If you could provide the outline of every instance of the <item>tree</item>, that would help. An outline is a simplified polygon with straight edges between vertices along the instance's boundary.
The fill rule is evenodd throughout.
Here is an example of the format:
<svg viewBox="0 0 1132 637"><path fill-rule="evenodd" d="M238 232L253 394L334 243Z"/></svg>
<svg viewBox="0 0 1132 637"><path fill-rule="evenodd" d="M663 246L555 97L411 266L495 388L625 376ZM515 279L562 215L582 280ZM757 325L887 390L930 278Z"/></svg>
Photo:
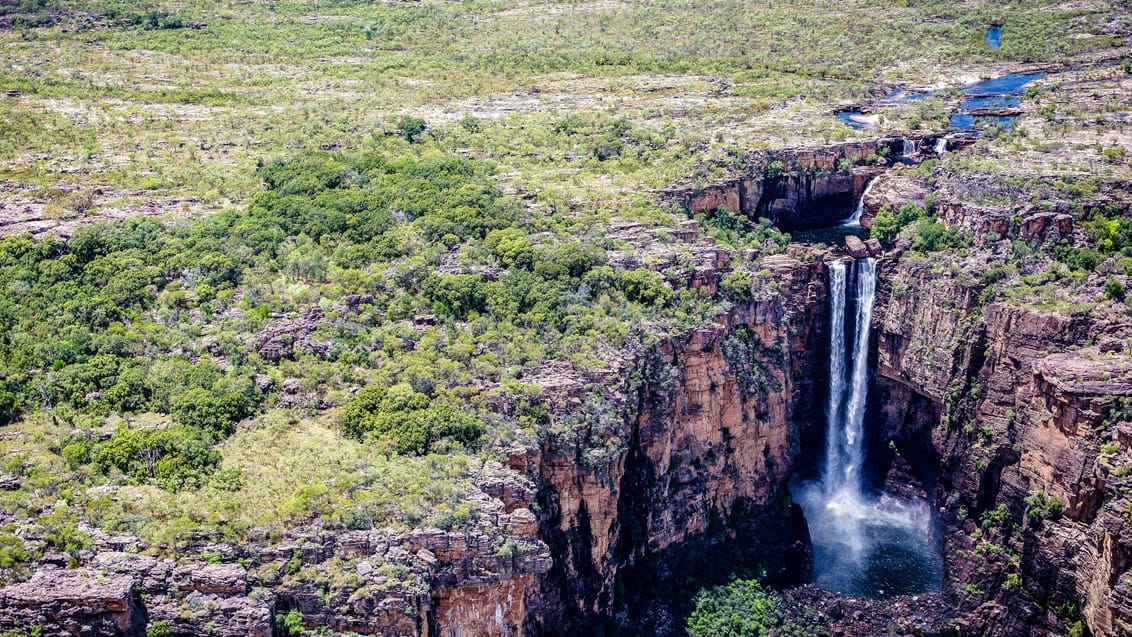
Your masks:
<svg viewBox="0 0 1132 637"><path fill-rule="evenodd" d="M700 592L695 599L695 607L687 622L688 637L765 637L773 629L783 624L784 614L780 598L772 591L764 589L757 580L736 580L727 585Z"/></svg>
<svg viewBox="0 0 1132 637"><path fill-rule="evenodd" d="M411 143L416 143L424 132L426 128L426 122L424 119L406 115L401 117L397 124L397 128L405 139Z"/></svg>
<svg viewBox="0 0 1132 637"><path fill-rule="evenodd" d="M235 424L249 413L252 407L251 402L245 395L235 392L220 394L197 387L190 389L175 397L170 414L174 422L201 429L217 438L228 437L235 429Z"/></svg>

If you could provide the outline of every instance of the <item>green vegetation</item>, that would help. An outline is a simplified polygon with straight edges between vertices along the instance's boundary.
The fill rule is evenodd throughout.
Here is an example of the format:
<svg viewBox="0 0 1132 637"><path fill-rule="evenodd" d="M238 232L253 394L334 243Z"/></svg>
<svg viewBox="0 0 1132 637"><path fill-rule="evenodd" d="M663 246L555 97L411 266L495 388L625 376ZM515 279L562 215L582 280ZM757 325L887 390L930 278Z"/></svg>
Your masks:
<svg viewBox="0 0 1132 637"><path fill-rule="evenodd" d="M703 591L695 597L695 608L687 620L687 634L691 637L765 637L770 634L788 635L795 634L786 623L781 600L773 591L765 588L756 580L736 580L728 584Z"/></svg>
<svg viewBox="0 0 1132 637"><path fill-rule="evenodd" d="M883 207L875 216L873 225L870 231L870 236L879 240L886 245L892 244L900 230L912 223L924 217L926 213L923 209L908 201L897 212L888 206Z"/></svg>
<svg viewBox="0 0 1132 637"><path fill-rule="evenodd" d="M360 391L346 407L344 414L344 429L348 434L359 438L372 437L390 444L397 454L425 455L442 441L465 448L473 448L484 429L482 422L448 404L431 405L427 395L415 391L407 384L399 384L391 387L371 386Z"/></svg>
<svg viewBox="0 0 1132 637"><path fill-rule="evenodd" d="M1025 504L1027 508L1027 513L1031 521L1038 522L1047 519L1054 521L1058 520L1062 515L1064 508L1062 501L1058 498L1048 495L1041 491L1033 491L1025 499Z"/></svg>
<svg viewBox="0 0 1132 637"><path fill-rule="evenodd" d="M264 187L246 207L168 226L143 218L80 229L68 242L19 236L0 238L0 373L5 421L25 421L29 437L8 447L35 452L33 473L74 494L74 506L59 510L55 544L71 552L83 542L71 529L84 518L109 531L128 530L168 543L191 531L234 537L313 517L332 527L369 528L376 524L465 526L477 514L460 503L476 453L489 453L510 441L557 437L584 450L585 463L601 468L624 446L618 433L622 417L601 398L582 420L551 423L538 395L520 381L525 372L555 359L590 368L625 344L630 323L646 321L661 330L708 320L713 302L673 286L687 271L613 270L606 261L617 245L570 215L535 216L497 189L490 164L441 153L425 144L393 136L362 153L309 152L265 162L258 168ZM319 425L334 447L297 459L289 424L310 413L315 401L340 411L341 435ZM239 460L252 440L288 463L292 475ZM85 496L85 487L104 484L140 489L142 503ZM49 493L28 488L2 497L19 507L32 509ZM294 446L264 445L264 430ZM298 413L277 412L272 406L286 400ZM367 449L387 459L361 462ZM293 402L311 387L317 396ZM421 490L438 479L444 489ZM489 405L509 404L503 414Z"/></svg>

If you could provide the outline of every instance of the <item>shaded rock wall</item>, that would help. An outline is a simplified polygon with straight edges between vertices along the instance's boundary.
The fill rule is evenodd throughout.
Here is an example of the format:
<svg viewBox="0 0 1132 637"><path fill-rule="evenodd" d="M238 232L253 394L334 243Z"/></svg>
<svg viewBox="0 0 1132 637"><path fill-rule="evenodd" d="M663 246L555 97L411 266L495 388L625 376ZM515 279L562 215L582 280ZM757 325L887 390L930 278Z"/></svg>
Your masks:
<svg viewBox="0 0 1132 637"><path fill-rule="evenodd" d="M747 158L743 174L725 182L699 187L676 187L665 193L693 213L710 212L722 206L733 213L747 215L753 219L768 218L778 227L785 230L831 225L851 215L859 198L872 178L884 171L889 162L882 157L900 157L903 143L902 138L885 138L817 148L803 148L753 152ZM881 157L880 165L866 166L866 160L871 156Z"/></svg>
<svg viewBox="0 0 1132 637"><path fill-rule="evenodd" d="M679 575L695 574L697 564L724 564L714 576L724 579L729 571L762 564L778 582L805 577L808 539L784 488L797 458L803 427L821 423L811 411L818 405L813 380L820 373L826 287L823 264L776 256L766 261L782 288L719 318L717 323L660 341L643 355L639 382L630 384L625 397L634 407L619 433L626 442L624 451L605 466L588 468L567 449L544 449L533 468L541 477L542 534L556 558L554 567L542 580L545 605L539 611L538 623L545 634L598 634L616 629L621 634L672 634L682 599L665 599Z"/></svg>
<svg viewBox="0 0 1132 637"><path fill-rule="evenodd" d="M1132 542L1126 511L1130 504L1128 479L1117 476L1101 445L1118 439L1111 413L1118 399L1132 394L1132 357L1117 345L1104 352L1087 344L1106 339L1120 343L1132 333L1132 327L1077 315L1065 315L979 300L983 285L976 276L1000 261L985 253L951 267L913 256L884 264L876 314L876 384L890 398L880 425L892 439L911 441L930 431L930 449L914 449L923 458L938 457L937 501L945 520L945 586L956 594L962 635L1062 635L1078 620L1095 635L1129 634L1132 629Z"/></svg>

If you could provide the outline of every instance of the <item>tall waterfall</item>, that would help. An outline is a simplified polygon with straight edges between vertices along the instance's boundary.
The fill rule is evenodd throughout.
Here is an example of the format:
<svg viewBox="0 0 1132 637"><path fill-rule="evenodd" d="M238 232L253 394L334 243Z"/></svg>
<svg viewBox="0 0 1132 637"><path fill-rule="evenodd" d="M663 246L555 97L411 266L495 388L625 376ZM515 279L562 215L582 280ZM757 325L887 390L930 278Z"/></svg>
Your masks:
<svg viewBox="0 0 1132 637"><path fill-rule="evenodd" d="M919 141L905 138L903 140L902 156L906 158L910 157L917 152L919 145Z"/></svg>
<svg viewBox="0 0 1132 637"><path fill-rule="evenodd" d="M859 223L860 218L864 211L865 199L868 194L879 177L873 177L867 184L859 199L856 207L852 215L841 224L844 225L854 225Z"/></svg>
<svg viewBox="0 0 1132 637"><path fill-rule="evenodd" d="M830 401L845 405L844 411L840 407L829 421L827 437L837 439L827 449L825 487L829 496L859 503L862 498L861 468L864 460L864 427L868 382L868 347L875 295L876 272L874 258L856 261L856 312L851 356L852 366L849 384L845 383L844 324L844 283L839 283L842 289L839 295L837 289L836 274L831 273L831 295L841 296L836 302L831 302L831 356ZM844 269L844 264L837 264L838 269ZM835 373L835 365L841 369ZM835 399L834 394L842 394Z"/></svg>
<svg viewBox="0 0 1132 637"><path fill-rule="evenodd" d="M814 566L816 582L831 590L851 595L882 596L928 590L939 586L943 565L931 538L931 514L926 502L899 501L887 495L870 493L864 478L867 445L866 413L869 379L869 342L876 294L877 268L874 258L829 263L829 318L830 332L828 397L824 408L827 422L825 451L820 480L794 487L807 518L814 549Z"/></svg>
<svg viewBox="0 0 1132 637"><path fill-rule="evenodd" d="M842 420L844 414L846 373L844 341L845 323L845 300L847 269L846 262L832 262L829 267L830 286L830 343L829 366L829 393L825 412L828 424L826 435L826 455L823 473L823 484L831 485L838 481L838 476L844 463L842 457L843 446L840 428L832 424Z"/></svg>
<svg viewBox="0 0 1132 637"><path fill-rule="evenodd" d="M948 147L948 141L946 137L939 137L935 143L934 150L937 155L942 155L947 151Z"/></svg>

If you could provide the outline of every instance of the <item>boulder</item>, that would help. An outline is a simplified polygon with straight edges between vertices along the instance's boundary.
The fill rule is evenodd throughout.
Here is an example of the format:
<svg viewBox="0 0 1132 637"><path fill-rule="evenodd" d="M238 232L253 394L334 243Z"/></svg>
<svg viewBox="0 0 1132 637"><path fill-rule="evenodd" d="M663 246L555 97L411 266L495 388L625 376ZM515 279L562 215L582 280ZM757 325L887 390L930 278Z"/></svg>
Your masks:
<svg viewBox="0 0 1132 637"><path fill-rule="evenodd" d="M883 252L883 248L879 240L875 238L871 238L864 242L870 256L877 257L881 256Z"/></svg>
<svg viewBox="0 0 1132 637"><path fill-rule="evenodd" d="M869 256L869 252L864 242L859 238L853 235L849 235L845 237L845 246L848 253L854 258L865 258Z"/></svg>

